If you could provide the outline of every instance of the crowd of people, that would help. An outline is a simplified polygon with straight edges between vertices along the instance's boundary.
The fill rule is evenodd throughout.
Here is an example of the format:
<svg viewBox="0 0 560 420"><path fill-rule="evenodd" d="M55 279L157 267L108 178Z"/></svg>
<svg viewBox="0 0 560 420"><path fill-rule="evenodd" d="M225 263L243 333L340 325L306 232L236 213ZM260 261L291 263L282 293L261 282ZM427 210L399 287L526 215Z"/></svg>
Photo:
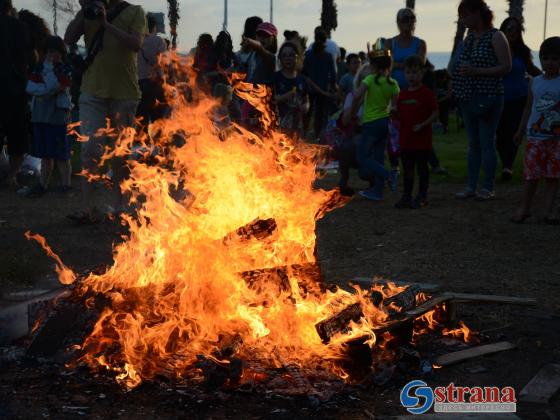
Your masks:
<svg viewBox="0 0 560 420"><path fill-rule="evenodd" d="M498 29L494 27L494 14L484 0L461 0L458 9L459 20L468 28L467 36L456 48L448 68L436 70L427 58L428 44L415 34L417 16L407 7L396 12L397 35L379 38L364 51L351 52L339 47L325 28L317 27L311 44L295 30L286 30L280 46L277 27L256 16L246 18L238 52L229 33L221 30L215 38L209 33L201 34L191 53L197 88L219 100L212 117L218 131L227 130L233 122L255 131L260 130L259 111L232 93L229 74L242 72L246 83L270 87L279 128L290 136L329 145L338 163L341 195L355 195L349 183L352 168L370 186L358 194L371 201L383 201L385 187L397 192L402 167L402 194L395 207L416 209L427 206L431 173L446 173L434 149L432 127L438 120L444 133L448 131L450 110L456 108L468 134L467 185L455 198L486 201L494 198L498 154L502 163L501 180L510 181L519 145L527 137L524 159L525 190L521 207L516 210L511 220L519 224L531 216L531 205L540 180L545 179L545 223L560 224L554 207L560 175L560 37L545 39L539 50L541 70L532 61L531 51L523 39L523 22L509 16ZM170 44L157 34L156 22L139 7L120 0L101 2L81 1L82 8L67 27L64 39L52 35L42 19L27 11L14 11L10 0L0 0L0 43L9 65L0 67L0 82L7 88L0 106L0 138L6 138L10 167L5 181L14 189L19 189L17 174L25 152L42 160L39 182L25 193L32 198L43 195L48 189L55 165L60 173L60 192L70 191L72 137L66 134L69 122L81 121L80 133L90 139L80 145L81 168L94 174L108 139L98 133L108 118L116 129L133 125L139 117L145 124L167 116L158 55L166 53ZM104 214L96 207L91 183L84 179L81 186L83 207L69 217L80 223L96 223ZM127 209L118 184L126 177L126 162L116 157L111 163L114 198L109 211L117 213ZM83 57L76 46L83 35L87 52ZM413 194L417 176L418 190Z"/></svg>

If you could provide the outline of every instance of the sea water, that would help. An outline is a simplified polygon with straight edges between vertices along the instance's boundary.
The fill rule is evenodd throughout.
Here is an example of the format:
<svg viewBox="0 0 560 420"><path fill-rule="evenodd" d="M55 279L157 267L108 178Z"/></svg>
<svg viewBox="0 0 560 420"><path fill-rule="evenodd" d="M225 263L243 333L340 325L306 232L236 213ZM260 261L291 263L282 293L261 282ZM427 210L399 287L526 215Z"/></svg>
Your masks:
<svg viewBox="0 0 560 420"><path fill-rule="evenodd" d="M451 56L451 52L428 52L427 56L430 62L434 65L435 69L446 69L448 65ZM540 62L538 58L538 51L533 51L532 54L533 60L535 65L540 69Z"/></svg>

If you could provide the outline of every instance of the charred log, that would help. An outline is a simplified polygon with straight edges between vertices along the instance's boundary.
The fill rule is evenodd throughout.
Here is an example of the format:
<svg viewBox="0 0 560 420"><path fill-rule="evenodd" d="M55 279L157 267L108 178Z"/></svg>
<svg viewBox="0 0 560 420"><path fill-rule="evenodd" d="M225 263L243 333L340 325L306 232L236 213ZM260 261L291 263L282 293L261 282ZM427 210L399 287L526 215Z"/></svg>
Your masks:
<svg viewBox="0 0 560 420"><path fill-rule="evenodd" d="M205 385L212 389L220 387L234 386L238 384L243 371L243 362L239 359L223 360L219 360L215 358L202 355L197 356L198 361L194 365L201 370L205 378Z"/></svg>
<svg viewBox="0 0 560 420"><path fill-rule="evenodd" d="M317 263L308 263L306 264L300 264L247 271L240 274L250 288L258 291L262 291L272 285L276 287L279 293L284 292L289 292L291 289L289 278L293 277L297 278L299 288L303 295L313 292L319 291L324 282L320 267Z"/></svg>
<svg viewBox="0 0 560 420"><path fill-rule="evenodd" d="M387 298L383 300L383 305L388 311L392 315L412 309L416 306L416 296L420 291L419 286L415 285L410 285L403 291Z"/></svg>
<svg viewBox="0 0 560 420"><path fill-rule="evenodd" d="M232 241L248 241L252 239L262 240L272 235L277 228L277 225L275 220L271 218L262 220L258 218L239 228L235 231L227 235L223 240L226 244Z"/></svg>
<svg viewBox="0 0 560 420"><path fill-rule="evenodd" d="M363 315L362 308L358 302L347 307L340 312L316 324L315 327L317 332L324 343L328 343L333 336L339 333L348 332L350 321L358 322Z"/></svg>
<svg viewBox="0 0 560 420"><path fill-rule="evenodd" d="M345 343L344 348L344 356L338 363L341 368L350 375L353 380L361 381L370 373L373 360L372 350L366 342L372 337L368 336L363 336L352 339Z"/></svg>

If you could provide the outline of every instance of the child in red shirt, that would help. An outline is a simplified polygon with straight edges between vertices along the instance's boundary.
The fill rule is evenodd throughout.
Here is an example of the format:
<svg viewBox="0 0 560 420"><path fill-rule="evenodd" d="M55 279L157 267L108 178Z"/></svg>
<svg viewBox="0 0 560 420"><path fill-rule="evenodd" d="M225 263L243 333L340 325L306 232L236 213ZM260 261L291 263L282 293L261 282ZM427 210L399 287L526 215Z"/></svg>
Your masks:
<svg viewBox="0 0 560 420"><path fill-rule="evenodd" d="M404 63L404 72L409 87L405 90L401 90L397 102L397 114L400 121L400 139L401 155L404 175L403 180L404 191L401 200L396 204L396 208L419 208L427 205L427 196L429 181L429 162L432 149L432 123L438 118L438 109L437 100L434 94L429 88L422 84L422 80L424 73L424 67L422 59L417 56L409 56ZM412 199L415 174L415 168L419 178L419 192L416 198Z"/></svg>

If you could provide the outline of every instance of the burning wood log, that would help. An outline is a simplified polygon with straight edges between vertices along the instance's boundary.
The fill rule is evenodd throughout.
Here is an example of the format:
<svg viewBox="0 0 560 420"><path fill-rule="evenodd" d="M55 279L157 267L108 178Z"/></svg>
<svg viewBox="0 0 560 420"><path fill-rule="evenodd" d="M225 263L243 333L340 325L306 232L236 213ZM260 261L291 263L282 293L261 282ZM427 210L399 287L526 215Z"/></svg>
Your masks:
<svg viewBox="0 0 560 420"><path fill-rule="evenodd" d="M220 360L210 356L198 355L197 357L198 361L194 365L201 370L206 380L206 385L212 388L226 386L233 386L239 383L243 370L243 363L240 359Z"/></svg>
<svg viewBox="0 0 560 420"><path fill-rule="evenodd" d="M298 365L292 364L284 366L286 370L289 374L293 380L297 388L303 393L309 393L312 388L311 384L307 378L303 376L300 369Z"/></svg>
<svg viewBox="0 0 560 420"><path fill-rule="evenodd" d="M277 287L279 292L286 292L290 290L290 285L288 276L286 270L282 268L270 268L268 269L261 269L248 271L241 273L241 276L246 282L249 287L258 291L262 291L264 289L273 285Z"/></svg>
<svg viewBox="0 0 560 420"><path fill-rule="evenodd" d="M27 356L53 356L70 342L81 342L91 330L103 309L111 303L104 295L98 294L81 296L75 293L64 299L54 300L37 305L32 305L29 309L29 321L31 340L27 349Z"/></svg>
<svg viewBox="0 0 560 420"><path fill-rule="evenodd" d="M287 266L260 269L243 272L240 274L250 287L256 290L262 290L268 285L272 284L278 286L278 292L287 292L291 290L289 278L293 277L297 278L301 290L304 294L320 289L315 286L323 284L324 280L318 263L308 263L306 264L298 264Z"/></svg>
<svg viewBox="0 0 560 420"><path fill-rule="evenodd" d="M317 331L323 342L327 344L335 334L347 331L348 325L351 321L357 322L363 315L360 304L356 303L347 307L337 314L315 325ZM420 289L415 285L411 285L403 291L387 298L384 301L380 292L372 291L371 298L378 307L381 303L391 316L395 316L402 313L405 314L416 306L416 296ZM396 324L392 327L398 331L398 327L404 327L412 318L408 318L405 323L398 320L393 320L392 324ZM411 327L406 325L407 337L411 332Z"/></svg>
<svg viewBox="0 0 560 420"><path fill-rule="evenodd" d="M352 279L349 283L358 285L364 288L370 289L374 285L381 285L385 286L390 282L395 284L396 286L403 287L413 285L417 285L421 291L426 293L433 294L440 291L442 287L438 284L426 283L406 282L408 281L390 280L377 278L361 277L357 277Z"/></svg>
<svg viewBox="0 0 560 420"><path fill-rule="evenodd" d="M386 331L392 331L423 315L441 304L450 300L448 296L439 296L433 297L427 301L417 306L402 313L400 313L398 318L394 318L373 330L376 334L380 334Z"/></svg>
<svg viewBox="0 0 560 420"><path fill-rule="evenodd" d="M251 222L239 228L235 231L227 235L223 240L225 244L226 244L232 241L248 241L252 239L262 240L272 235L278 226L274 218L264 219L257 218Z"/></svg>
<svg viewBox="0 0 560 420"><path fill-rule="evenodd" d="M383 302L383 306L388 310L389 314L394 315L401 312L410 310L416 306L416 296L420 291L420 287L417 285L410 285L403 291L387 298Z"/></svg>
<svg viewBox="0 0 560 420"><path fill-rule="evenodd" d="M217 357L226 358L230 358L236 354L239 350L243 343L243 339L240 334L236 334L232 336L228 335L223 336L220 340L219 345L220 350L216 353Z"/></svg>
<svg viewBox="0 0 560 420"><path fill-rule="evenodd" d="M329 342L332 337L338 333L342 333L347 332L350 321L358 322L363 315L362 308L358 302L347 307L340 312L316 324L315 327L317 332L325 344Z"/></svg>

